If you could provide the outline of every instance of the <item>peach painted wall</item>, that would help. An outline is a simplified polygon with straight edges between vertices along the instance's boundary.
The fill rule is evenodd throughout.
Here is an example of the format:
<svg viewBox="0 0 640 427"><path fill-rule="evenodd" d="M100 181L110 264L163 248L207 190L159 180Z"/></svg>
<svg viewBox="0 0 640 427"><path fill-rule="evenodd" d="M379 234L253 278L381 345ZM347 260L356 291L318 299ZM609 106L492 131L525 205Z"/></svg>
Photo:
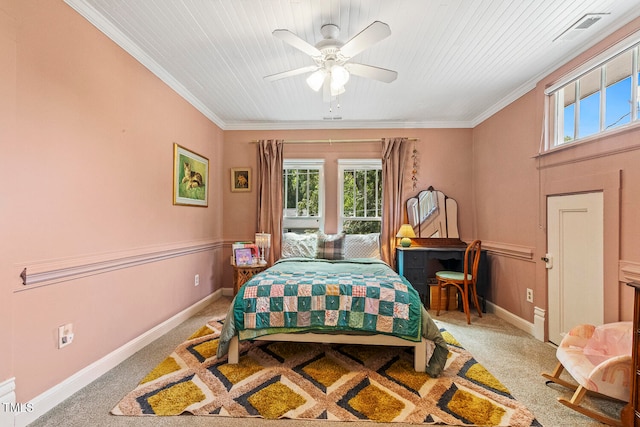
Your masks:
<svg viewBox="0 0 640 427"><path fill-rule="evenodd" d="M0 167L5 184L10 181L9 176L5 172L6 162L11 160L6 155L6 150L10 144L16 142L16 89L15 85L16 77L16 40L17 26L14 15L13 1L5 0L0 0L0 138L3 154L0 158ZM4 277L0 281L0 344L0 384L13 376L13 344L12 337L13 321L12 294L10 286L5 282ZM2 244L0 244L0 271L6 271L10 267L8 262L11 246L5 236L4 229L10 225L4 215L10 208L7 191L9 186L4 184L0 193L0 210L2 217L0 224L2 231ZM3 418L0 410L0 424Z"/></svg>
<svg viewBox="0 0 640 427"><path fill-rule="evenodd" d="M498 253L491 256L492 278L492 302L522 318L533 322L535 306L547 309L547 283L545 265L540 259L546 253L546 196L589 191L603 191L605 200L605 252L604 256L605 322L632 319L632 291L624 284L631 279L640 277L640 249L637 243L640 232L640 223L634 220L640 207L640 170L637 166L640 161L640 126L542 156L537 156L541 142L543 125L544 89L564 75L633 32L640 30L640 19L637 19L538 82L535 89L476 127L473 132L474 148L474 185L478 237L493 244ZM525 302L525 288L534 288L534 304ZM509 249L514 249L516 256L511 256Z"/></svg>
<svg viewBox="0 0 640 427"><path fill-rule="evenodd" d="M226 167L226 188L223 195L223 202L225 206L224 237L227 244L239 240L252 240L257 227L257 183L255 173L252 182L253 190L249 193L233 193L230 189L230 167L250 167L255 172L257 163L257 145L251 141L262 139L308 140L373 139L403 136L419 139L415 143L419 160L418 185L416 191L412 187L409 173L412 167L411 158L407 159L407 177L405 183L405 199L413 196L421 189L425 189L431 185L457 200L460 212L459 218L460 234L463 239L471 239L474 233L473 226L471 179L472 149L471 129L353 129L341 130L224 131L224 163ZM320 144L284 144L284 158L325 158L325 181L327 196L325 231L336 232L338 208L330 194L337 194L337 160L341 158L381 158L381 143L324 143ZM225 283L229 283L232 273L229 265L225 274ZM230 245L225 252L226 256L230 256ZM451 164L453 158L456 163L454 168Z"/></svg>
<svg viewBox="0 0 640 427"><path fill-rule="evenodd" d="M0 23L19 23L0 30L0 93L2 153L0 164L5 183L2 194L2 250L0 269L0 338L4 343L0 355L0 381L16 376L17 402L26 402L205 297L221 286L222 210L221 198L223 131L215 125L62 1L4 0L0 4ZM172 205L173 146L174 141L210 159L209 208ZM85 266L91 262L123 259L132 254L151 257L159 251L198 247L205 244L207 250L131 267L38 285L23 285L19 275L25 266L30 271L46 270L52 266ZM56 349L57 326L73 321L76 340L65 349ZM194 274L200 274L200 286L194 287Z"/></svg>
<svg viewBox="0 0 640 427"><path fill-rule="evenodd" d="M486 297L495 304L533 323L533 305L524 298L526 288L534 289L534 297L542 295L535 288L535 258L526 259L521 256L501 256L494 254L505 250L507 245L522 251L535 251L539 208L538 204L538 183L536 163L531 151L539 140L539 128L533 119L536 105L534 94L530 92L473 129L474 174L473 187L475 202L475 219L477 226L477 237L483 241L483 247L491 251L489 258L489 266L491 273L491 288Z"/></svg>

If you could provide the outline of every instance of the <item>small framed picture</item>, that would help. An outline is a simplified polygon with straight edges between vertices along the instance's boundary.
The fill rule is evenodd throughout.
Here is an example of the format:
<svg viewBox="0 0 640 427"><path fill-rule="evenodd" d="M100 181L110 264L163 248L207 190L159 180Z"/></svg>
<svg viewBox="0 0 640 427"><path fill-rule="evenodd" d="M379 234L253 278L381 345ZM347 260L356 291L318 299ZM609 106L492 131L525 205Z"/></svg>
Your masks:
<svg viewBox="0 0 640 427"><path fill-rule="evenodd" d="M251 168L231 168L231 192L247 192L251 191Z"/></svg>
<svg viewBox="0 0 640 427"><path fill-rule="evenodd" d="M251 248L240 248L234 250L235 264L238 266L246 266L252 264L252 252Z"/></svg>

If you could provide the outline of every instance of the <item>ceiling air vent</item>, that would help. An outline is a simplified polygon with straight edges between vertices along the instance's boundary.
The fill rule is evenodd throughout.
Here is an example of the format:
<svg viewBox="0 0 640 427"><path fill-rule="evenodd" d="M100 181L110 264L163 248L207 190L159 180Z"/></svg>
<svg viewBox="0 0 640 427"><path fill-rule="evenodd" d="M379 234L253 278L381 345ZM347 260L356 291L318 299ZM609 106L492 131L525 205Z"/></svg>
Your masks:
<svg viewBox="0 0 640 427"><path fill-rule="evenodd" d="M605 16L608 13L590 13L586 14L553 40L553 41L560 40L571 40L582 34L589 28Z"/></svg>

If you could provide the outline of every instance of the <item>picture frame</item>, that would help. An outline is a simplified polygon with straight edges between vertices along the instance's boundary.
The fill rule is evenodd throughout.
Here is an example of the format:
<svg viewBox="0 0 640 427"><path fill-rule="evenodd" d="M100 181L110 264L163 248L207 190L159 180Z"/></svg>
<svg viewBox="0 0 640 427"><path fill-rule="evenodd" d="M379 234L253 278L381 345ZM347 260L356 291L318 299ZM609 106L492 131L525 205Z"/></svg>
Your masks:
<svg viewBox="0 0 640 427"><path fill-rule="evenodd" d="M208 207L209 165L209 160L205 157L190 150L174 142L173 189L173 204L178 205Z"/></svg>
<svg viewBox="0 0 640 427"><path fill-rule="evenodd" d="M237 168L231 168L231 192L251 192L251 168L245 167L239 167Z"/></svg>
<svg viewBox="0 0 640 427"><path fill-rule="evenodd" d="M245 266L253 264L252 252L251 248L239 248L234 250L234 257L236 266Z"/></svg>

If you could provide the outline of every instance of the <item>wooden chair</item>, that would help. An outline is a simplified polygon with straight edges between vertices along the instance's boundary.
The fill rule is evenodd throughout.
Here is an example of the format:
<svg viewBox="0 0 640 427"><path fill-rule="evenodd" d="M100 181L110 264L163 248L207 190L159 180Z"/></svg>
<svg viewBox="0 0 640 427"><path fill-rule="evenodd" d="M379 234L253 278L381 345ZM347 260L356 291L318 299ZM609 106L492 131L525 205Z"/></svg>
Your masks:
<svg viewBox="0 0 640 427"><path fill-rule="evenodd" d="M579 405L587 392L604 397L612 398L627 403L631 398L630 387L634 373L632 367L632 352L633 330L632 321L611 323L598 326L582 324L572 328L562 340L556 352L558 363L552 374L543 373L542 376L547 379L547 385L551 382L561 385L575 391L571 399L557 398L560 403L584 415L611 426L624 426L620 418L615 419L599 411ZM576 381L578 385L560 378L564 370Z"/></svg>
<svg viewBox="0 0 640 427"><path fill-rule="evenodd" d="M479 316L482 317L482 315L477 295L476 287L478 267L481 253L481 240L475 240L466 247L464 258L464 272L448 271L440 271L436 272L437 286L436 297L438 301L441 301L441 289L453 286L462 294L462 301L468 324L470 324L469 291L471 291ZM446 292L446 303L445 308L449 308L449 292ZM439 315L441 303L437 310L436 315ZM468 271L471 267L471 272Z"/></svg>

